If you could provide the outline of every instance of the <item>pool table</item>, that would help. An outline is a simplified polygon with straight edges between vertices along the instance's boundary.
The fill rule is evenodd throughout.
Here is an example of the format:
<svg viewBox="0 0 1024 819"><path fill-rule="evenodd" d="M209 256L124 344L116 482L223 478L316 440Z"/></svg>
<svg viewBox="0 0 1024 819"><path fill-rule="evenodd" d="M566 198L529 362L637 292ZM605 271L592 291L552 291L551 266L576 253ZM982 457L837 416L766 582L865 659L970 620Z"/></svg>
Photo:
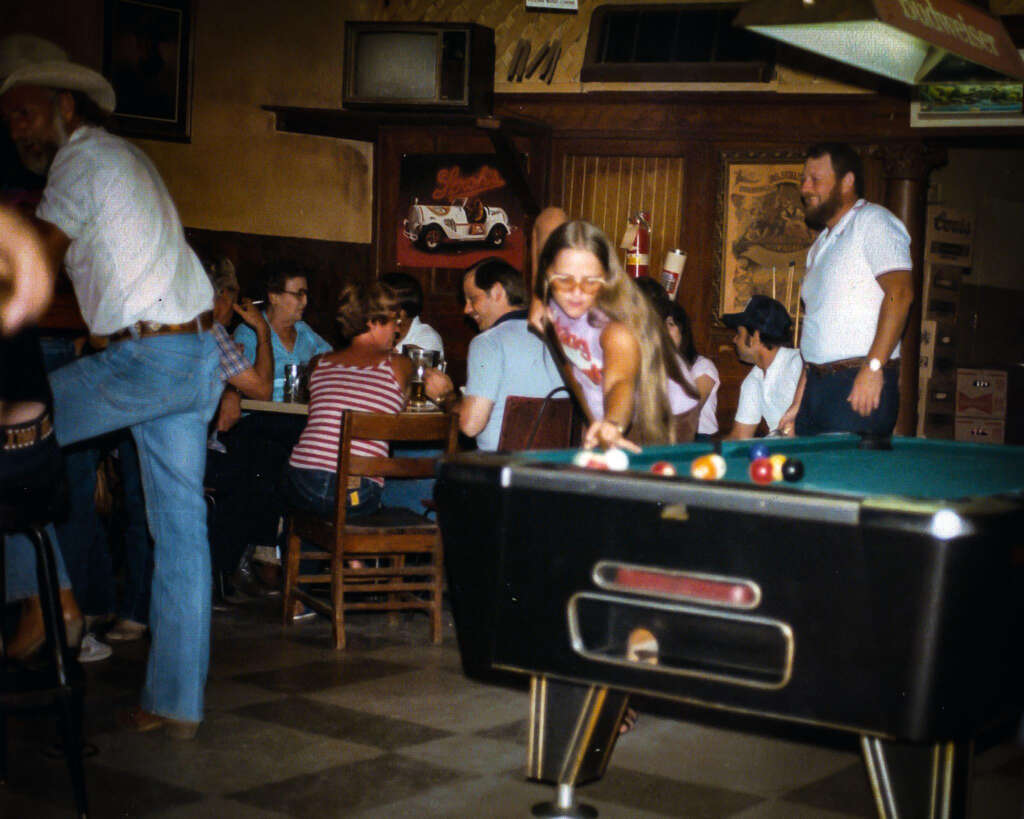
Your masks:
<svg viewBox="0 0 1024 819"><path fill-rule="evenodd" d="M539 813L557 816L587 815L572 793L575 785L603 775L630 692L856 732L860 741L879 815L966 816L972 739L983 729L1020 711L1024 686L1024 448L897 438L885 449L866 449L858 436L835 435L798 439L762 439L772 453L803 461L802 480L756 485L748 475L750 441L719 444L728 469L721 480L702 481L689 477L690 462L713 449L709 443L647 448L620 473L573 466L574 450L460 455L443 463L435 493L443 536L452 605L464 670L486 680L498 669L532 677L528 775L558 784L558 800ZM649 471L658 460L672 463L679 475L665 478Z"/></svg>

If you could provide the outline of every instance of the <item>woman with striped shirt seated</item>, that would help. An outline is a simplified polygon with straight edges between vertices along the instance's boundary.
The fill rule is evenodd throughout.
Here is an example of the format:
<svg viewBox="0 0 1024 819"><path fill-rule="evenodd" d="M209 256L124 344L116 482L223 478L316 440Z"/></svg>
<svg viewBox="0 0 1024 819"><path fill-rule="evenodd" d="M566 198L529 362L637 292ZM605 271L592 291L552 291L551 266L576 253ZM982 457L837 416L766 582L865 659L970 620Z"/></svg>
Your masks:
<svg viewBox="0 0 1024 819"><path fill-rule="evenodd" d="M404 409L412 366L410 360L392 352L396 330L397 302L390 288L376 281L371 283L353 282L344 284L339 295L336 317L342 340L340 349L314 359L309 380L309 414L307 423L291 453L286 478L287 498L293 506L329 518L334 516L341 415L347 410L397 414ZM383 478L353 478L347 490L346 507L348 517L372 513L380 507ZM388 449L385 441L353 440L352 454L368 456L388 456Z"/></svg>

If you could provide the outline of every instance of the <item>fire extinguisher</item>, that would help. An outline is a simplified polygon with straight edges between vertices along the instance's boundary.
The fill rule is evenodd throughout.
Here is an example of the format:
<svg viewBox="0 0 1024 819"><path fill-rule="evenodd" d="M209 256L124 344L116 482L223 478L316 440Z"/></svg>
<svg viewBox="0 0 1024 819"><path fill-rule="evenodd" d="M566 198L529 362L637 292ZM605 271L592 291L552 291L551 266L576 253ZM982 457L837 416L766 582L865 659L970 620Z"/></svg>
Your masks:
<svg viewBox="0 0 1024 819"><path fill-rule="evenodd" d="M626 250L625 272L635 278L649 275L650 231L650 213L640 210L630 221L622 245Z"/></svg>

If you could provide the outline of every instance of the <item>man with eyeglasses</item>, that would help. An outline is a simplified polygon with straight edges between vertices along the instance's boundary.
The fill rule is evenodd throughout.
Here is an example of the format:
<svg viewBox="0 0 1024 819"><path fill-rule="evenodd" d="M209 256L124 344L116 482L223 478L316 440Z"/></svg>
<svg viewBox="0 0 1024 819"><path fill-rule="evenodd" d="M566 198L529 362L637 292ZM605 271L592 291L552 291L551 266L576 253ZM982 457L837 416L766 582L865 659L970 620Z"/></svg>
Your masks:
<svg viewBox="0 0 1024 819"><path fill-rule="evenodd" d="M276 563L276 541L279 519L284 510L279 487L288 458L304 427L306 416L286 413L251 413L239 421L241 394L228 389L221 403L218 425L219 440L227 450L222 469L227 474L238 478L231 483L217 485L217 502L211 519L210 537L220 570L224 572L235 570L232 578L225 578L225 595L231 598L234 590L258 594L267 593L252 572L246 549L264 563ZM285 367L290 364L304 366L316 355L331 351L331 345L302 320L309 296L309 278L301 270L276 263L270 266L264 280L266 295L264 318L269 326L273 360L273 401L282 401L284 397ZM233 335L248 360L256 361L257 333L247 324L239 324ZM267 570L265 585L276 586L276 567Z"/></svg>
<svg viewBox="0 0 1024 819"><path fill-rule="evenodd" d="M475 438L479 450L497 450L506 400L510 396L542 397L563 384L559 371L541 340L528 329L527 312L528 295L522 275L504 260L492 257L484 260L469 269L463 278L464 312L476 322L481 331L470 343L467 361L467 383L457 404L462 434ZM425 378L426 393L433 399L454 407L455 392L451 380L442 373L430 371Z"/></svg>
<svg viewBox="0 0 1024 819"><path fill-rule="evenodd" d="M274 381L272 401L282 401L284 395L285 367L290 364L304 365L316 355L331 351L332 347L307 324L301 320L307 305L309 293L308 277L303 273L274 265L265 279L266 298L265 317L270 326L274 361ZM241 324L234 332L234 339L242 344L247 358L255 360L257 341L256 334L249 325Z"/></svg>

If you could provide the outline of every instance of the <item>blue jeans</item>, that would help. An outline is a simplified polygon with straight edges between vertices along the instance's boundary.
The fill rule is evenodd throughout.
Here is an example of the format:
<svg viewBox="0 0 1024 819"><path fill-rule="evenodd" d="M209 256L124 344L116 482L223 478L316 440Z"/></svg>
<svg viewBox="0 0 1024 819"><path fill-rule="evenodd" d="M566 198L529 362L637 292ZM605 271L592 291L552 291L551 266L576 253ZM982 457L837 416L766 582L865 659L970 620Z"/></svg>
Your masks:
<svg viewBox="0 0 1024 819"><path fill-rule="evenodd" d="M891 366L883 369L883 388L881 393L879 407L866 417L857 414L847 401L858 371L858 367L850 367L822 376L812 368L807 368L805 389L795 424L796 435L814 435L832 432L843 432L890 435L894 429L899 408L899 367Z"/></svg>
<svg viewBox="0 0 1024 819"><path fill-rule="evenodd" d="M178 720L201 721L204 689L208 670L211 599L211 575L203 485L207 431L222 388L218 370L219 354L211 332L155 336L116 342L103 352L75 361L51 373L50 381L54 396L55 430L62 446L128 426L137 445L149 527L155 541L150 624L152 639L141 703L146 710Z"/></svg>
<svg viewBox="0 0 1024 819"><path fill-rule="evenodd" d="M389 507L405 508L422 515L426 510L423 501L432 500L435 478L389 478L384 485L382 500L383 505ZM394 457L439 457L444 451L436 447L423 449L422 445L398 443L391 445Z"/></svg>
<svg viewBox="0 0 1024 819"><path fill-rule="evenodd" d="M289 507L310 512L327 519L333 519L335 513L337 478L336 474L322 470L296 468L288 465L285 477L285 494ZM346 500L346 518L355 518L373 513L381 507L382 488L380 484L363 477L357 490L349 490ZM300 574L311 574L317 571L317 561L304 559L300 564ZM303 551L308 547L303 541ZM282 547L282 557L287 553Z"/></svg>
<svg viewBox="0 0 1024 819"><path fill-rule="evenodd" d="M8 602L23 600L38 594L35 549L25 534L13 534L5 537L5 547L6 595L4 599ZM53 546L59 584L62 589L70 588L70 584L60 548L58 548L56 532L52 524L47 524L46 532Z"/></svg>

